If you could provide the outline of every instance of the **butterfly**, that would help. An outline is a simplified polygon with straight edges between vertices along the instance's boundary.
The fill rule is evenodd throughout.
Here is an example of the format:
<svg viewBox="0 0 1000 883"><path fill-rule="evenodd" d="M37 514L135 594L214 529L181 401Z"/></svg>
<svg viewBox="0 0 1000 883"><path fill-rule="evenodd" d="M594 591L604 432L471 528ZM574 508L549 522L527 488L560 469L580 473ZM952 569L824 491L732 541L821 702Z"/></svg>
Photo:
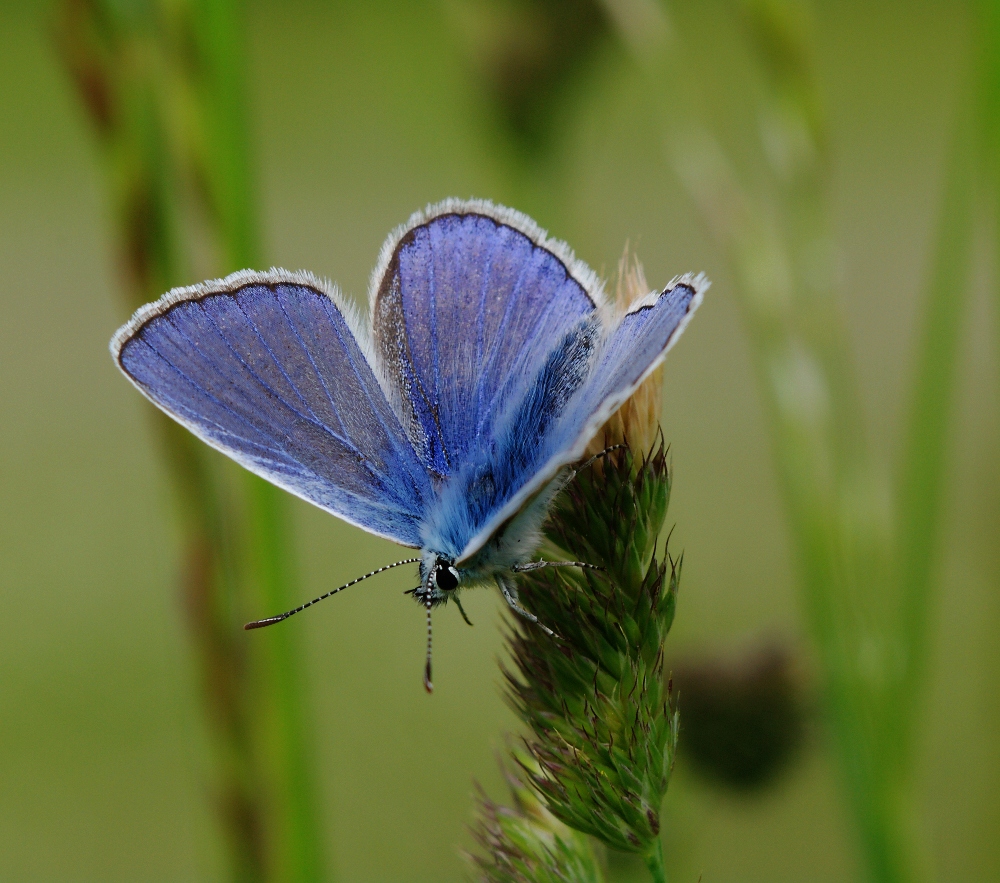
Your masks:
<svg viewBox="0 0 1000 883"><path fill-rule="evenodd" d="M200 438L254 473L354 525L421 552L364 577L404 564L419 564L419 584L411 593L427 612L426 688L430 690L431 609L454 599L467 587L496 586L514 611L537 622L519 603L514 574L556 562L532 561L549 508L598 430L660 363L699 305L708 283L703 276L683 276L621 310L609 303L599 278L565 246L517 211L482 201L447 200L417 213L388 237L370 281L368 321L336 288L306 272L239 271L223 279L174 290L142 308L111 339L110 350L121 371L149 400ZM247 626L253 628L280 622L316 601Z"/></svg>

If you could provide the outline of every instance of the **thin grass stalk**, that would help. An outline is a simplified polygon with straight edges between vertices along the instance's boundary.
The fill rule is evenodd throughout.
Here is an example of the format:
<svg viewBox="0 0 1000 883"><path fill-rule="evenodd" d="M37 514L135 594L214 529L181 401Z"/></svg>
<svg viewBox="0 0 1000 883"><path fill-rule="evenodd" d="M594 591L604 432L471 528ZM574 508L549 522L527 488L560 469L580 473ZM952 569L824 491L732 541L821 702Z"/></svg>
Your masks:
<svg viewBox="0 0 1000 883"><path fill-rule="evenodd" d="M897 744L909 730L900 707L903 662L910 654L899 633L903 599L894 596L892 520L885 500L890 480L871 458L864 425L862 404L839 303L827 190L832 166L824 113L810 64L807 4L781 0L748 0L740 5L744 24L764 73L759 125L762 145L772 171L780 239L784 241L792 284L782 324L784 348L799 355L768 360L767 369L778 440L776 446L803 575L804 599L823 663L829 707L870 876L880 882L919 879L920 856L912 828L912 766Z"/></svg>
<svg viewBox="0 0 1000 883"><path fill-rule="evenodd" d="M890 697L886 660L892 655L879 623L887 622L890 548L878 506L881 481L869 461L860 426L860 405L849 373L836 355L845 356L843 322L829 307L829 283L815 280L804 286L801 276L804 252L813 252L825 235L822 214L808 202L816 198L816 182L781 183L771 204L749 198L715 141L708 135L689 136L687 144L672 143L674 164L712 234L729 259L765 410L776 470L785 501L806 619L819 655L827 707L841 763L848 801L855 819L870 878L884 882L911 880L905 791L883 761L888 718L883 714ZM804 227L792 238L787 230L797 223Z"/></svg>
<svg viewBox="0 0 1000 883"><path fill-rule="evenodd" d="M994 277L992 287L996 304L994 312L997 323L997 339L1000 344L1000 5L992 0L981 0L978 4L978 34L980 41L980 67L982 82L978 105L979 121L978 139L980 144L984 175L984 195L994 228L993 267Z"/></svg>
<svg viewBox="0 0 1000 883"><path fill-rule="evenodd" d="M905 446L897 488L898 560L902 620L900 624L905 666L900 690L910 743L914 733L913 718L918 709L926 675L932 590L937 575L948 444L961 332L968 313L978 182L977 157L980 143L976 129L976 85L970 75L970 84L962 90L947 165L936 239L934 243L924 299L921 335L918 344Z"/></svg>
<svg viewBox="0 0 1000 883"><path fill-rule="evenodd" d="M920 875L921 854L912 830L913 747L929 647L930 604L940 526L948 431L960 334L967 308L974 225L976 139L973 123L975 80L969 75L960 88L952 147L946 167L944 195L926 288L922 335L918 347L901 471L896 481L896 517L888 532L879 528L876 510L866 515L862 497L861 520L847 518L846 569L854 600L840 629L849 633L859 620L876 634L881 623L882 681L866 696L869 707L856 708L848 725L866 742L869 770L855 786L865 788L854 800L864 818L869 854L879 876ZM835 341L822 329L839 328L827 310L809 324L812 339L832 384L836 430L843 456L840 483L841 518L867 475L875 478L869 489L876 504L881 480L871 466L860 428L844 432L860 416L860 398L848 373L851 360L845 340ZM770 65L771 101L784 109L799 106L799 119L815 131L816 155L822 157L825 140L815 90L795 70L804 54L801 48L781 49L781 38L793 38L797 29L781 25L788 4L756 1L745 4L753 23L759 25L758 52ZM810 259L822 251L809 243L810 217L825 212L819 177L815 172L799 187L785 189L793 252ZM819 304L836 304L835 286L810 291L803 283L807 298ZM864 654L865 644L847 650ZM863 663L857 673L863 682L866 672ZM849 735L843 747L850 751Z"/></svg>
<svg viewBox="0 0 1000 883"><path fill-rule="evenodd" d="M992 226L992 277L991 282L996 339L995 353L1000 352L1000 5L994 0L981 0L978 4L978 36L980 40L982 85L979 108L979 132L983 177L982 194L987 217ZM993 786L987 793L997 793L1000 786L1000 757L994 745L992 762L984 772ZM1000 605L996 600L1000 595L1000 567L993 573L993 584L996 590L992 607L992 625L995 632L1000 630ZM994 642L987 666L992 678L987 675L986 682L991 685L1000 677L1000 648ZM982 831L1000 830L1000 802L994 801L992 809L982 821ZM992 712L988 718L995 728L1000 728L1000 705L994 702L991 688L983 697L984 702L992 703ZM1000 877L1000 852L994 842L990 863L994 869L993 876Z"/></svg>
<svg viewBox="0 0 1000 883"><path fill-rule="evenodd" d="M870 459L844 323L837 313L836 280L825 190L830 163L822 106L809 69L805 4L771 0L747 0L738 7L764 73L759 123L762 146L773 173L764 198L749 198L715 141L706 136L684 145L677 136L673 149L679 171L714 236L729 255L765 403L777 467L788 510L807 615L819 651L831 719L870 877L883 882L919 879L922 861L912 828L912 741L928 642L928 615L935 538L938 533L948 417L958 338L967 291L972 221L972 172L965 149L970 141L965 117L956 130L956 153L949 167L935 262L928 285L927 327L919 354L906 457L897 494L903 517L896 533L887 503L889 481ZM692 127L673 127L689 138Z"/></svg>
<svg viewBox="0 0 1000 883"><path fill-rule="evenodd" d="M61 6L57 35L60 51L100 139L128 312L184 280L186 263L179 228L178 184L170 158L156 77L156 60L140 27L149 21L123 21L99 3L69 2ZM243 712L245 705L242 684L246 661L229 628L229 608L240 583L239 541L232 535L239 519L225 493L217 458L182 429L157 411L149 412L176 495L181 537L182 593L215 750L216 768L212 798L221 829L229 880L264 881L265 857L261 848L265 812L252 784L253 759Z"/></svg>
<svg viewBox="0 0 1000 883"><path fill-rule="evenodd" d="M653 848L649 853L644 856L644 863L649 871L653 883L666 883L667 880L664 859L662 840L658 839L655 843Z"/></svg>
<svg viewBox="0 0 1000 883"><path fill-rule="evenodd" d="M820 356L804 340L788 333L751 298L764 279L775 279L762 265L788 265L779 231L750 211L736 211L720 224L709 221L735 272L744 322L752 342L751 355L762 396L779 483L784 497L806 618L819 655L827 707L842 766L849 803L856 821L872 880L908 880L894 869L907 863L898 821L900 800L880 758L888 684L883 680L881 660L888 654L875 625L877 617L860 603L866 588L884 602L889 579L877 579L885 564L852 534L854 496L864 489L869 499L873 493L858 482L843 483L836 467L838 456L830 431L832 399ZM738 191L717 192L717 184L727 176L689 167L690 158L680 159L687 185L707 216L717 212L720 205L738 206L742 198ZM866 643L879 669L875 677L861 665ZM862 566L862 549L874 559L869 568Z"/></svg>
<svg viewBox="0 0 1000 883"><path fill-rule="evenodd" d="M246 41L241 26L239 4L231 0L205 0L191 6L195 34L200 50L201 69L200 88L201 129L204 134L205 199L220 231L227 271L262 266L260 236L251 159L245 76ZM298 650L293 634L284 629L251 638L261 640L268 658L269 688L273 721L269 749L281 806L282 878L297 881L317 881L324 878L324 862L313 772L308 745ZM296 597L286 499L282 491L251 474L245 473L250 539L262 610L281 610L293 607Z"/></svg>
<svg viewBox="0 0 1000 883"><path fill-rule="evenodd" d="M318 880L322 874L320 843L303 735L302 706L291 635L275 635L269 643L250 644L240 627L248 611L286 606L291 579L286 518L275 490L250 476L241 494L233 484L232 467L159 411L150 411L178 504L183 566L182 590L216 758L213 800L223 837L228 877L235 881ZM259 253L247 148L236 10L231 3L175 4L146 3L121 8L95 0L66 0L60 7L55 29L58 47L100 141L129 311L176 285L191 281L189 178L205 188L200 203L207 208L228 269L256 263ZM177 43L194 42L200 66L186 67Z"/></svg>

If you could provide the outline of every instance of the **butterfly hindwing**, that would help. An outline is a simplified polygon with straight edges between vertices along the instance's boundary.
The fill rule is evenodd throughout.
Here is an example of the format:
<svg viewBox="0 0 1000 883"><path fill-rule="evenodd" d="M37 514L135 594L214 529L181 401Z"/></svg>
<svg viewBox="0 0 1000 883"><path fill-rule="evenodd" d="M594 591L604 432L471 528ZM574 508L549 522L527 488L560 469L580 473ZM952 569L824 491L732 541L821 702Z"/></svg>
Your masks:
<svg viewBox="0 0 1000 883"><path fill-rule="evenodd" d="M529 218L482 203L445 203L414 219L387 242L373 285L373 338L383 371L423 462L439 476L448 476L492 441L493 429L516 377L525 389L555 343L584 317L593 312L601 295L597 279L559 243L550 242Z"/></svg>
<svg viewBox="0 0 1000 883"><path fill-rule="evenodd" d="M512 388L505 392L506 407L495 422L489 444L475 449L443 486L439 504L430 512L427 535L434 548L458 558L474 535L517 495L547 459L553 430L558 426L566 408L587 379L592 357L599 338L600 324L595 314L582 319L551 347L538 366L526 367L510 379Z"/></svg>
<svg viewBox="0 0 1000 883"><path fill-rule="evenodd" d="M154 403L209 443L257 474L356 525L406 545L420 546L422 521L433 491L397 416L387 400L343 310L319 282L303 274L242 272L219 282L174 291L140 311L112 340L112 350L121 369Z"/></svg>

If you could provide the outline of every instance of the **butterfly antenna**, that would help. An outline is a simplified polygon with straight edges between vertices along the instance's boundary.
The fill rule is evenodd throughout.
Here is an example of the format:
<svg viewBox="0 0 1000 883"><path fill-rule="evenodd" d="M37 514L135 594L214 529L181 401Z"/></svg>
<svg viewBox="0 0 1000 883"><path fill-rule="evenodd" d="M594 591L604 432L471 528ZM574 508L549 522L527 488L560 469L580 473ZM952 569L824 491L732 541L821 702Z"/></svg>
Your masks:
<svg viewBox="0 0 1000 883"><path fill-rule="evenodd" d="M411 558L383 566L332 590L298 607L278 615L247 623L243 629L248 630L262 628L280 622L333 595L366 579L398 566L420 562L421 558Z"/></svg>
<svg viewBox="0 0 1000 883"><path fill-rule="evenodd" d="M427 641L426 661L423 680L425 689L428 693L433 693L432 672L432 605L431 600L428 596L426 603Z"/></svg>

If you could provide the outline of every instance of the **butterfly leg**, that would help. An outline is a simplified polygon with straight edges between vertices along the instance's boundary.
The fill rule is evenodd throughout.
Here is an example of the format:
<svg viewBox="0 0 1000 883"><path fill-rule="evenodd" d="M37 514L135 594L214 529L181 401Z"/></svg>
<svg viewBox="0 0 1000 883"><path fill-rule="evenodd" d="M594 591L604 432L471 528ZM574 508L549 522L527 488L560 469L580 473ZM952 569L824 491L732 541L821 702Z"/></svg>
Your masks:
<svg viewBox="0 0 1000 883"><path fill-rule="evenodd" d="M513 583L501 577L497 577L497 582L505 599L510 607L521 616L536 624L551 637L559 640L558 635L538 620L536 616L524 609L520 604L518 597L516 588Z"/></svg>
<svg viewBox="0 0 1000 883"><path fill-rule="evenodd" d="M547 567L578 567L582 569L598 570L603 572L605 569L599 566L583 562L571 561L551 561L539 560L541 561L526 562L513 565L512 570L517 573L523 573Z"/></svg>
<svg viewBox="0 0 1000 883"><path fill-rule="evenodd" d="M465 611L456 593L455 595L452 596L452 599L458 608L462 617L468 626L472 626L473 624L470 620Z"/></svg>

